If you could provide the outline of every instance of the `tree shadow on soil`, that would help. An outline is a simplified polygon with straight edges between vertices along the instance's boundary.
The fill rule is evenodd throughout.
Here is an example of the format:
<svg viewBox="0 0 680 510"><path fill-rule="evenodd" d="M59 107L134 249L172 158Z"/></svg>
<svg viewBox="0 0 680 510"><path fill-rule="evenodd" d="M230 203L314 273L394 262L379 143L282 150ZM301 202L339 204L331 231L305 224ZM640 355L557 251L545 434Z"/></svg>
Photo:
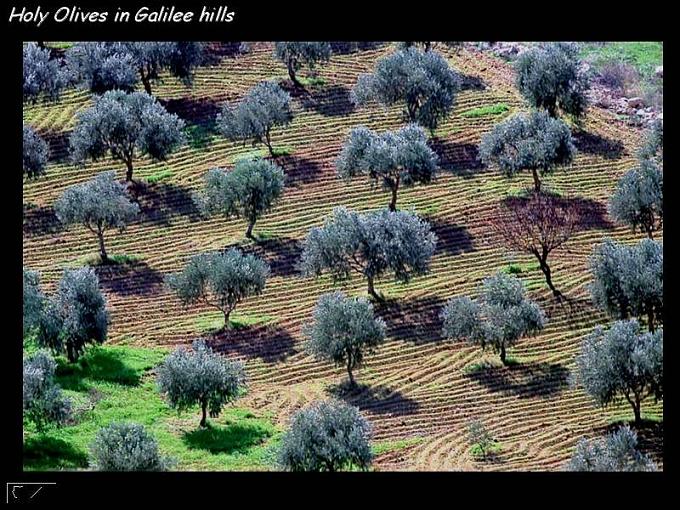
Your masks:
<svg viewBox="0 0 680 510"><path fill-rule="evenodd" d="M24 206L23 217L23 236L36 236L48 234L53 234L63 230L63 226L56 215L55 211L52 206L39 206L28 209Z"/></svg>
<svg viewBox="0 0 680 510"><path fill-rule="evenodd" d="M48 154L48 161L56 163L69 163L69 142L71 131L50 131L52 130L41 133L42 138L44 139L48 146L49 153Z"/></svg>
<svg viewBox="0 0 680 510"><path fill-rule="evenodd" d="M241 245L238 243L234 243L225 247L225 250L234 247L240 248L244 253L256 255L270 265L271 276L287 277L301 275L297 266L303 251L302 244L299 240L288 237L277 237L277 238L258 240L255 244Z"/></svg>
<svg viewBox="0 0 680 510"><path fill-rule="evenodd" d="M212 334L207 342L216 352L241 355L251 359L258 358L268 364L284 361L289 356L296 353L294 338L283 328L271 325L255 325L223 330Z"/></svg>
<svg viewBox="0 0 680 510"><path fill-rule="evenodd" d="M456 256L465 253L475 251L473 243L473 239L465 226L459 226L441 219L433 217L429 221L432 231L437 235L437 240L436 251L441 252Z"/></svg>
<svg viewBox="0 0 680 510"><path fill-rule="evenodd" d="M333 55L345 55L355 53L362 51L374 50L379 48L385 44L383 42L373 41L361 41L357 42L343 41L332 41L330 44Z"/></svg>
<svg viewBox="0 0 680 510"><path fill-rule="evenodd" d="M440 317L440 313L445 303L443 299L437 296L431 296L423 298L392 300L375 306L377 313L385 322L387 326L387 335L401 340L419 343L440 341L443 323Z"/></svg>
<svg viewBox="0 0 680 510"><path fill-rule="evenodd" d="M217 101L211 98L202 98L183 97L175 99L169 99L160 101L169 113L175 114L190 125L203 125L214 126L217 115L221 109Z"/></svg>
<svg viewBox="0 0 680 510"><path fill-rule="evenodd" d="M159 225L169 226L171 216L184 216L193 222L203 219L199 209L194 201L190 189L170 183L156 183L136 182L130 189L133 200L137 202L140 208L139 222L149 222Z"/></svg>
<svg viewBox="0 0 680 510"><path fill-rule="evenodd" d="M252 447L264 443L271 435L268 431L263 429L255 424L243 423L230 424L224 427L215 425L208 423L207 427L184 433L182 439L189 449L196 449L205 450L213 454L220 454L245 453Z"/></svg>
<svg viewBox="0 0 680 510"><path fill-rule="evenodd" d="M285 177L285 185L289 187L296 187L314 182L318 180L325 169L319 162L307 158L291 155L276 157L273 161L284 169Z"/></svg>
<svg viewBox="0 0 680 510"><path fill-rule="evenodd" d="M98 266L96 270L101 286L109 291L122 296L148 296L156 294L161 289L163 282L163 275L158 271L149 267L145 262L133 262L133 263L117 265Z"/></svg>
<svg viewBox="0 0 680 510"><path fill-rule="evenodd" d="M434 136L430 141L430 145L432 149L439 157L439 167L443 170L450 172L455 175L465 178L470 178L478 174L481 169L483 169L483 165L479 157L479 149L477 145L468 143L459 143L448 141Z"/></svg>
<svg viewBox="0 0 680 510"><path fill-rule="evenodd" d="M329 387L327 391L332 395L343 400L349 404L357 407L361 410L376 414L407 415L413 414L417 412L420 406L418 402L405 396L401 392L382 387L374 387L362 384L358 384L353 388L346 382Z"/></svg>
<svg viewBox="0 0 680 510"><path fill-rule="evenodd" d="M541 397L545 398L556 395L569 385L569 370L560 364L550 363L519 363L511 366L488 368L484 367L465 373L466 377L486 387L489 391L526 398Z"/></svg>
<svg viewBox="0 0 680 510"><path fill-rule="evenodd" d="M572 135L573 142L577 150L584 153L603 157L610 160L619 159L626 154L625 148L622 142L618 140L613 140L602 136L598 134L582 131L575 131Z"/></svg>
<svg viewBox="0 0 680 510"><path fill-rule="evenodd" d="M603 229L610 230L614 228L614 225L609 218L606 205L596 200L582 197L563 197L550 192L548 189L543 192L552 196L555 205L571 211L576 217L576 231L596 229ZM521 207L528 201L528 196L509 196L501 199L501 205L510 209Z"/></svg>
<svg viewBox="0 0 680 510"><path fill-rule="evenodd" d="M350 91L346 86L340 85L329 85L317 90L312 90L309 94L301 96L302 105L306 109L315 111L324 116L331 117L348 115L354 111L355 105L351 100Z"/></svg>
<svg viewBox="0 0 680 510"><path fill-rule="evenodd" d="M460 90L463 91L469 90L482 91L488 89L486 84L481 77L477 76L460 74Z"/></svg>
<svg viewBox="0 0 680 510"><path fill-rule="evenodd" d="M76 448L72 445L61 439L54 438L46 435L38 435L24 440L23 449L23 464L24 468L41 471L57 469L72 470L88 467L88 457L87 453Z"/></svg>

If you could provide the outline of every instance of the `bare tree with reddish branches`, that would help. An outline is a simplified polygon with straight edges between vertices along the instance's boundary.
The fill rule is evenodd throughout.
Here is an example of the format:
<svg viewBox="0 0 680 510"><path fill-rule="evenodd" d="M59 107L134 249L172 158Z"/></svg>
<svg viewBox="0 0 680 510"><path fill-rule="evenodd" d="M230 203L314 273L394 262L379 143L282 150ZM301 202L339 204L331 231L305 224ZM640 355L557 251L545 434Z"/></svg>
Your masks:
<svg viewBox="0 0 680 510"><path fill-rule="evenodd" d="M490 223L493 230L502 237L507 248L516 251L530 254L536 257L545 276L547 284L555 297L561 298L562 293L556 289L552 281L551 270L548 263L549 254L567 242L577 228L580 216L576 210L566 201L552 195L534 192L528 197L503 201Z"/></svg>

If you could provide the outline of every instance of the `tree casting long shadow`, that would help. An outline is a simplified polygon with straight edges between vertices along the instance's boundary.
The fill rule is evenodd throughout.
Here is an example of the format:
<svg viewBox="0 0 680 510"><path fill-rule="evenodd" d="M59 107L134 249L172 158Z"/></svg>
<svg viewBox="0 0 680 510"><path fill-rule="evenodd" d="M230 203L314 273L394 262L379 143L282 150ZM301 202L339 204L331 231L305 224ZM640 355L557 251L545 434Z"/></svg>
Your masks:
<svg viewBox="0 0 680 510"><path fill-rule="evenodd" d="M301 241L288 237L279 237L275 238L259 240L255 244L241 245L238 243L226 246L225 251L232 247L238 247L245 253L256 255L269 264L272 276L286 277L299 275L301 271L296 267L299 261L303 250Z"/></svg>
<svg viewBox="0 0 680 510"><path fill-rule="evenodd" d="M446 252L447 254L456 256L465 253L475 251L472 237L465 226L460 226L450 223L445 220L434 217L428 220L432 230L436 235L438 239L436 249L439 252Z"/></svg>
<svg viewBox="0 0 680 510"><path fill-rule="evenodd" d="M556 395L568 386L569 376L569 370L560 364L550 363L521 363L511 366L501 367L482 368L466 373L466 377L486 387L489 391L512 395L522 398L548 397Z"/></svg>
<svg viewBox="0 0 680 510"><path fill-rule="evenodd" d="M609 218L607 210L606 204L596 200L582 197L563 197L552 194L556 205L572 211L576 218L576 231L596 229L605 229L610 230L614 228L614 225ZM522 196L510 196L502 199L501 203L508 208L521 207L528 199L528 197ZM551 194L547 189L544 193Z"/></svg>
<svg viewBox="0 0 680 510"><path fill-rule="evenodd" d="M458 143L435 137L430 142L431 147L439 157L439 164L440 168L457 176L465 178L470 178L478 174L480 170L484 168L479 156L479 149L477 145L468 143Z"/></svg>
<svg viewBox="0 0 680 510"><path fill-rule="evenodd" d="M306 109L315 111L324 116L331 117L348 115L355 110L355 105L351 100L350 89L342 85L329 85L317 90L312 90L308 95L304 95L300 97L303 107Z"/></svg>
<svg viewBox="0 0 680 510"><path fill-rule="evenodd" d="M150 184L142 182L138 182L129 189L140 208L139 222L149 222L159 225L169 225L172 216L185 216L192 222L201 220L202 216L189 190L181 186L170 183L158 183Z"/></svg>
<svg viewBox="0 0 680 510"><path fill-rule="evenodd" d="M52 206L38 206L30 208L24 207L23 216L23 235L27 237L32 236L36 236L48 234L53 234L63 230L63 226L56 215L55 211Z"/></svg>
<svg viewBox="0 0 680 510"><path fill-rule="evenodd" d="M294 339L285 329L270 325L262 325L258 326L247 326L224 330L213 334L208 340L210 347L217 352L244 356L248 358L259 358L268 363L276 363L284 360L289 356L297 352L294 347L295 343Z"/></svg>
<svg viewBox="0 0 680 510"><path fill-rule="evenodd" d="M394 300L377 305L376 312L385 322L387 326L387 334L392 337L417 343L434 342L441 340L441 334L443 323L439 316L446 301L435 295L422 298Z"/></svg>
<svg viewBox="0 0 680 510"><path fill-rule="evenodd" d="M408 415L416 413L421 405L417 401L403 395L401 392L380 386L376 387L360 384L353 388L350 387L345 383L329 387L327 392L336 397L345 400L347 403L357 407L361 410L374 414Z"/></svg>
<svg viewBox="0 0 680 510"><path fill-rule="evenodd" d="M251 424L247 423L240 423L230 424L226 426L217 426L209 423L206 428L184 433L182 438L188 448L195 449L206 450L213 454L218 454L245 453L252 447L264 443L272 434L256 424Z"/></svg>
<svg viewBox="0 0 680 510"><path fill-rule="evenodd" d="M306 158L293 155L288 155L276 158L275 163L283 168L285 175L285 185L291 187L296 187L314 182L318 180L324 170L330 171L330 166L327 164L325 169L319 162Z"/></svg>
<svg viewBox="0 0 680 510"><path fill-rule="evenodd" d="M149 267L145 262L134 262L129 264L98 266L96 270L99 280L101 286L109 291L122 296L148 296L156 294L161 289L163 282L163 275L158 271Z"/></svg>
<svg viewBox="0 0 680 510"><path fill-rule="evenodd" d="M582 131L575 131L572 135L573 142L578 151L588 154L601 156L607 159L619 159L626 154L625 148L623 144L620 140L613 140L602 136L598 134Z"/></svg>

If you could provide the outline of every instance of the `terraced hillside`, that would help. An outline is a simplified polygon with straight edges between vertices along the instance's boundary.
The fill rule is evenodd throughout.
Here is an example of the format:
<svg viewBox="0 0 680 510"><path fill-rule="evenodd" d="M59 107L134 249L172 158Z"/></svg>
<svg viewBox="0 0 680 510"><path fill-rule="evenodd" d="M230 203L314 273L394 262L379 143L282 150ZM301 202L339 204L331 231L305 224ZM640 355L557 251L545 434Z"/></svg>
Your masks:
<svg viewBox="0 0 680 510"><path fill-rule="evenodd" d="M530 173L509 180L477 163L477 148L481 136L507 115L527 107L514 88L514 75L507 63L475 50L443 51L453 67L467 77L455 109L437 130L432 145L440 157L442 170L433 184L400 190L399 207L427 217L439 239L430 274L404 285L385 280L375 284L390 300L377 311L388 322L388 340L357 374L362 391L343 397L360 408L373 424L375 442L399 445L377 456L376 467L381 470L559 470L580 437L600 435L614 420L630 419L627 407L599 410L580 389L571 388L568 377L581 341L596 326L609 320L589 303L587 258L605 235L630 243L640 236L610 221L605 206L617 179L632 166L641 135L602 110L592 108L577 139L578 155L572 167L545 177L545 185L581 206L581 229L553 259L554 284L570 299L564 304L555 303L537 265L527 257L510 254L493 235L487 219L500 200L531 185ZM169 77L153 91L167 108L187 121L190 143L160 164L141 159L136 163L134 192L143 210L140 219L123 234L109 235L108 249L111 254L134 256L134 263L97 269L111 312L109 343L136 346L175 346L203 335L224 354L245 360L251 388L239 405L266 414L283 428L293 411L334 391L346 374L304 354L301 330L321 294L338 287L353 295L365 294L365 283L357 279L335 286L327 276L316 280L301 277L295 268L305 235L339 204L365 211L386 206L390 196L358 178L348 186L336 177L334 161L350 129L360 124L379 131L401 126L400 111L377 106L354 108L348 95L359 74L371 71L379 58L393 51L393 45L334 57L317 72L323 83L310 86L308 94L295 93L293 124L273 134L274 146L291 148L292 154L278 158L286 173L286 189L279 205L257 223L255 231L263 239L256 244L244 238L244 221L202 220L190 199L211 167L226 167L253 148L224 140L214 132L214 120L221 101L237 99L261 79L286 79L286 68L272 57L272 43L257 43L250 53L234 57L218 45L213 47L219 63L199 69L192 89ZM24 119L50 141L52 159L44 178L24 184L23 266L39 271L49 293L65 268L80 265L96 251L96 242L85 228L62 229L51 206L65 188L113 167L123 180L123 164L108 160L78 168L66 162L67 141L77 113L90 105L89 94L69 90L56 105L47 103L24 107ZM550 322L540 335L521 342L509 352L519 363L476 372L470 368L485 357L477 348L441 339L440 309L450 296L476 293L481 279L512 263L518 265L531 296L545 309ZM199 306L184 308L162 283L165 275L179 270L191 255L236 244L261 255L273 268L264 293L241 304L233 317L246 325L227 334L210 333L221 314ZM499 458L491 463L478 463L470 456L465 425L473 418L481 418L503 446ZM662 464L662 424L641 431L641 446ZM648 417L662 417L662 405L649 401L643 406Z"/></svg>

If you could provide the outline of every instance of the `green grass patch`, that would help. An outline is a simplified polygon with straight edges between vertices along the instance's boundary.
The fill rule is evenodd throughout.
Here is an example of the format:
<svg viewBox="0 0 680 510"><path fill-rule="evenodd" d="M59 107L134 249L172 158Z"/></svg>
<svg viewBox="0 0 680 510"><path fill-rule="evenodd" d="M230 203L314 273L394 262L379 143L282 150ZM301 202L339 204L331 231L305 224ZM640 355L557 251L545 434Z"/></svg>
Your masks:
<svg viewBox="0 0 680 510"><path fill-rule="evenodd" d="M428 216L429 215L433 215L437 213L441 208L439 204L431 204L420 209L419 212L422 215Z"/></svg>
<svg viewBox="0 0 680 510"><path fill-rule="evenodd" d="M323 78L316 76L304 76L302 77L298 77L298 81L304 86L318 87L326 85L327 81Z"/></svg>
<svg viewBox="0 0 680 510"><path fill-rule="evenodd" d="M663 65L663 46L661 42L608 42L603 44L589 43L581 45L581 58L587 58L592 61L596 68L608 62L617 61L621 61L633 66L643 75L648 75L652 74L657 66Z"/></svg>
<svg viewBox="0 0 680 510"><path fill-rule="evenodd" d="M396 451L402 450L410 446L424 442L424 438L418 437L410 438L401 440L389 441L382 442L372 446L372 451L375 456Z"/></svg>
<svg viewBox="0 0 680 510"><path fill-rule="evenodd" d="M500 442L494 441L484 450L479 444L475 444L471 446L470 451L471 455L478 460L484 460L484 459L492 456L497 455L502 451L502 445Z"/></svg>
<svg viewBox="0 0 680 510"><path fill-rule="evenodd" d="M199 150L207 148L212 142L215 137L214 130L215 129L214 125L198 124L193 124L186 127L185 130L187 137L188 144L191 148Z"/></svg>
<svg viewBox="0 0 680 510"><path fill-rule="evenodd" d="M147 177L147 182L151 184L156 183L174 176L174 172L170 169L166 169L159 172L153 174Z"/></svg>
<svg viewBox="0 0 680 510"><path fill-rule="evenodd" d="M71 47L76 43L72 42L62 42L58 41L56 42L47 42L46 41L45 46L50 48L63 49L63 50L67 49Z"/></svg>
<svg viewBox="0 0 680 510"><path fill-rule="evenodd" d="M501 268L501 272L513 275L529 273L535 271L540 270L540 266L538 262L531 262L529 263L513 263L508 265Z"/></svg>
<svg viewBox="0 0 680 510"><path fill-rule="evenodd" d="M79 268L85 266L93 267L119 265L132 265L141 261L143 257L133 254L119 254L109 255L109 261L104 265L99 254L86 254L66 264L65 267L74 268Z"/></svg>
<svg viewBox="0 0 680 510"><path fill-rule="evenodd" d="M518 358L513 357L509 355L506 356L506 362L505 366L497 355L490 359L485 359L479 362L467 365L463 369L463 373L468 374L472 374L488 370L499 369L506 367L518 366L522 361Z"/></svg>
<svg viewBox="0 0 680 510"><path fill-rule="evenodd" d="M474 118L486 116L499 115L509 111L510 107L504 103L496 103L498 104L488 105L472 109L461 113L461 116L467 118Z"/></svg>
<svg viewBox="0 0 680 510"><path fill-rule="evenodd" d="M200 314L194 321L194 325L200 333L213 333L221 330L224 325L224 316L220 311L210 312ZM237 329L245 328L252 325L265 324L275 321L274 317L266 315L254 315L242 314L237 312L233 312L230 317L230 323L232 328Z"/></svg>
<svg viewBox="0 0 680 510"><path fill-rule="evenodd" d="M210 427L203 431L199 430L200 412L198 408L179 414L168 406L159 393L152 370L167 354L167 350L113 346L90 348L76 364L70 365L63 359L58 360L57 382L65 388L65 393L74 400L76 415L73 424L59 428L51 428L40 435L31 423L24 423L24 470L61 470L86 469L88 465L88 449L98 430L114 421L130 421L142 424L156 437L161 453L177 459L176 470L264 470L272 468L281 432L267 417L257 416L250 410L229 406L225 407L220 417L209 420Z"/></svg>

